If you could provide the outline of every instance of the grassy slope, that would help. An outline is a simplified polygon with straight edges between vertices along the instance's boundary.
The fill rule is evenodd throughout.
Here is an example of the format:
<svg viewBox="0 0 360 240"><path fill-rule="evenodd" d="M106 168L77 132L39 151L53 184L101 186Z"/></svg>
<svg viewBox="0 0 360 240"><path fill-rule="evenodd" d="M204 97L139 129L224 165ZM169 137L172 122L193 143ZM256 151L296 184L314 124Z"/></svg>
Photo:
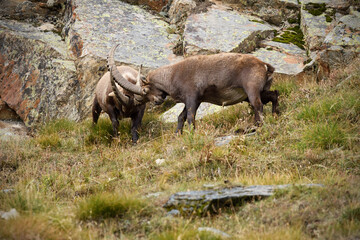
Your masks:
<svg viewBox="0 0 360 240"><path fill-rule="evenodd" d="M20 218L7 221L0 219L0 238L13 239L113 239L117 238L184 239L220 239L220 236L204 232L196 232L198 227L212 227L223 231L238 239L276 239L343 238L360 237L360 88L360 60L345 68L340 68L326 81L317 84L309 75L301 79L277 77L273 87L281 92L280 102L282 115L275 117L271 116L269 105L265 109L267 114L263 125L253 137L241 134L226 147L214 146L214 138L233 133L237 130L245 131L251 127L253 117L247 104L239 104L226 109L222 113L197 122L196 134L186 132L181 136L174 136L175 124L163 124L157 121L158 113L146 113L138 146L130 145L130 122L125 120L121 122L119 140L109 141L111 126L108 118L102 118L98 126L92 128L90 120L80 123L61 120L47 124L33 139L0 143L0 184L2 189L14 187L15 193L0 193L0 210L15 208L22 214ZM225 179L234 184L278 184L323 183L325 188L310 189L299 187L277 192L275 196L258 202L252 202L208 217L168 217L161 206L172 193L189 189L201 189L203 184L223 184ZM154 161L159 158L165 159L165 163L159 166ZM142 197L148 194L162 192L158 197Z"/></svg>

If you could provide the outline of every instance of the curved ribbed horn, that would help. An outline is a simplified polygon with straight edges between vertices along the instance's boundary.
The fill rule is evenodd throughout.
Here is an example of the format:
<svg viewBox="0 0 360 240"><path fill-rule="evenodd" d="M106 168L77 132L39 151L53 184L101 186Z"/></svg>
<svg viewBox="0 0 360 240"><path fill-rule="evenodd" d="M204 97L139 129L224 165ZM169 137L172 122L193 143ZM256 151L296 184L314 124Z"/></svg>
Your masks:
<svg viewBox="0 0 360 240"><path fill-rule="evenodd" d="M141 87L141 76L142 64L141 64L138 71L138 75L136 81L136 85Z"/></svg>
<svg viewBox="0 0 360 240"><path fill-rule="evenodd" d="M129 104L129 97L125 96L122 92L119 91L118 87L117 87L114 79L110 70L110 77L112 88L113 91L115 95L117 100L122 104L126 106L130 105Z"/></svg>
<svg viewBox="0 0 360 240"><path fill-rule="evenodd" d="M115 64L114 58L114 54L115 50L119 44L118 44L112 48L109 53L108 61L108 65L112 74L112 75L115 79L115 80L120 86L129 91L135 94L142 95L144 95L144 93L141 87L131 83L124 78L122 76L118 70Z"/></svg>

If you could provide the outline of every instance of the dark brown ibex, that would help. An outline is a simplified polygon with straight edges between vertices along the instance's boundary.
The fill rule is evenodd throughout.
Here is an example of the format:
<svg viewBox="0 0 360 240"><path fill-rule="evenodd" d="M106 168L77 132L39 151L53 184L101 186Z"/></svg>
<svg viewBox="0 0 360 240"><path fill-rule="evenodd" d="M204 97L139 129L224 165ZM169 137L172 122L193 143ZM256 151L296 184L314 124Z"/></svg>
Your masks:
<svg viewBox="0 0 360 240"><path fill-rule="evenodd" d="M140 87L125 80L116 69L113 57L116 46L111 49L108 60L109 66L114 77L118 84L129 91L142 97L139 101L152 101L160 105L168 94L178 102L185 103L185 106L178 118L178 124L176 132L182 131L185 119L195 127L195 117L197 109L202 101L224 106L234 104L244 101L249 101L254 108L255 118L255 123L260 123L262 117L263 107L264 103L271 101L273 105L273 113L277 113L278 99L278 95L277 91L270 91L274 69L270 64L266 63L251 55L235 53L223 53L211 55L204 55L192 56L174 64L161 67L149 72L146 79L142 79L144 86Z"/></svg>
<svg viewBox="0 0 360 240"><path fill-rule="evenodd" d="M96 85L95 92L95 96L92 109L93 123L96 124L100 115L101 111L107 112L111 120L113 129L113 136L118 136L119 119L130 117L132 122L131 131L133 143L136 143L138 139L138 129L141 123L146 105L145 102L140 103L134 98L134 94L123 89L114 82L111 72L106 72ZM132 68L127 66L118 66L116 69L123 79L136 86L141 87L141 83L140 78L141 78L140 71L138 72ZM142 99L139 95L137 98Z"/></svg>

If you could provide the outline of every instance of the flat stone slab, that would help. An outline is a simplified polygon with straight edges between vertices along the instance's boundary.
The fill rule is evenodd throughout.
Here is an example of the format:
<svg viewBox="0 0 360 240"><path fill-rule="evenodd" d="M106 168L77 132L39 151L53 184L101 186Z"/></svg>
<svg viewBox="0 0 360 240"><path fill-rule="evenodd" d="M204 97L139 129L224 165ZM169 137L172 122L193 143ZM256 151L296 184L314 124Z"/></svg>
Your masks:
<svg viewBox="0 0 360 240"><path fill-rule="evenodd" d="M255 49L258 41L267 37L274 32L274 29L269 25L264 24L251 20L251 18L233 11L228 11L211 8L208 12L197 14L193 14L189 16L185 24L184 37L185 47L186 53L192 55L198 53L234 52L239 52L248 53Z"/></svg>
<svg viewBox="0 0 360 240"><path fill-rule="evenodd" d="M178 121L178 117L183 110L186 104L182 103L177 103L176 105L164 113L160 116L160 120L165 123L173 123ZM206 116L220 111L225 108L224 107L209 103L205 102L201 103L196 113L196 117L195 118L196 120L201 119Z"/></svg>
<svg viewBox="0 0 360 240"><path fill-rule="evenodd" d="M143 64L145 67L154 68L171 63L176 57L172 51L172 47L178 36L173 34L168 34L167 30L168 24L154 16L138 6L128 4L118 0L75 0L71 2L74 9L68 23L67 30L68 40L73 53L76 57L82 57L90 55L106 59L109 51L114 44L120 44L115 53L115 60L124 63L135 65Z"/></svg>
<svg viewBox="0 0 360 240"><path fill-rule="evenodd" d="M291 44L287 44L278 42L268 41L264 41L260 44L264 47L257 50L251 54L265 62L269 63L275 67L275 72L290 75L295 75L301 73L304 69L305 66L304 63L308 58L306 55L306 51L301 49L295 45Z"/></svg>
<svg viewBox="0 0 360 240"><path fill-rule="evenodd" d="M175 209L179 211L183 214L185 213L190 214L194 212L200 215L202 215L207 212L217 212L221 208L239 205L247 201L257 200L271 196L274 194L274 190L288 188L293 185L260 185L244 187L241 186L237 187L198 191L179 192L172 195L170 197L163 207L170 211ZM323 185L317 184L306 184L300 186L309 187L323 187Z"/></svg>

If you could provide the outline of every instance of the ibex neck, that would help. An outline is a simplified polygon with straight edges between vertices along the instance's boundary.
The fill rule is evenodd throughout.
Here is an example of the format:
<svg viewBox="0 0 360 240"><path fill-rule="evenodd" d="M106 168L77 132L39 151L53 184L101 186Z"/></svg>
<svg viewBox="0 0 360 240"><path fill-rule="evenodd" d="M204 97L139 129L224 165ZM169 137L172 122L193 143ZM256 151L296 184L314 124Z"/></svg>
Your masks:
<svg viewBox="0 0 360 240"><path fill-rule="evenodd" d="M168 93L169 94L171 94L171 83L170 78L171 80L172 70L168 66L164 66L150 72L150 80L155 86L157 88Z"/></svg>

